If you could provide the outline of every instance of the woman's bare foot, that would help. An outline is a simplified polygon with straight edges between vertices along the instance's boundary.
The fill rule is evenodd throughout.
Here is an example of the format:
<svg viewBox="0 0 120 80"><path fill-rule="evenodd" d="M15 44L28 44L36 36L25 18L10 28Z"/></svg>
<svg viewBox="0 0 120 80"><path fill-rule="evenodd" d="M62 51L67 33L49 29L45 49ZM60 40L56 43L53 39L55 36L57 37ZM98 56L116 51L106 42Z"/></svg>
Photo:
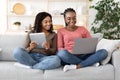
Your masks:
<svg viewBox="0 0 120 80"><path fill-rule="evenodd" d="M76 66L76 70L77 69L81 68L80 64L77 64Z"/></svg>

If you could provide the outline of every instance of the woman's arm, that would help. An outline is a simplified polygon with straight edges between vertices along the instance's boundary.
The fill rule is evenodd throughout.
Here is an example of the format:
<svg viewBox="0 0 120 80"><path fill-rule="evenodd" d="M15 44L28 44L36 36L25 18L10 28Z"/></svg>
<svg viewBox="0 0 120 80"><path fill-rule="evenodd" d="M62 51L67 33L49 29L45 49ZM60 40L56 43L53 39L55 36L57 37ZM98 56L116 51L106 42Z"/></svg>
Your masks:
<svg viewBox="0 0 120 80"><path fill-rule="evenodd" d="M90 32L85 28L83 26L84 31L82 35L83 38L91 38Z"/></svg>
<svg viewBox="0 0 120 80"><path fill-rule="evenodd" d="M56 54L57 50L57 34L55 33L51 34L49 35L51 36L49 36L47 41L50 47L46 48L42 47L44 48L36 48L30 51L33 52L42 53L48 55L52 55Z"/></svg>
<svg viewBox="0 0 120 80"><path fill-rule="evenodd" d="M29 46L31 41L30 42L30 38L29 34L31 33L27 33L27 36L23 46L26 50Z"/></svg>
<svg viewBox="0 0 120 80"><path fill-rule="evenodd" d="M51 48L46 49L46 53L49 53L47 54L52 55L56 54L57 50L57 34L55 32L53 39L52 37L52 41L51 39L49 43L50 47Z"/></svg>
<svg viewBox="0 0 120 80"><path fill-rule="evenodd" d="M30 42L31 42L29 34L31 33L27 33L27 36L23 46L23 49L24 47L26 51L29 52L31 51L30 47L28 46L30 46Z"/></svg>
<svg viewBox="0 0 120 80"><path fill-rule="evenodd" d="M36 48L37 44L36 42L31 42L29 34L31 33L28 33L24 44L24 47L27 52L31 52L32 49Z"/></svg>
<svg viewBox="0 0 120 80"><path fill-rule="evenodd" d="M57 45L58 49L58 50L62 50L64 47L64 43L63 36L61 32L62 31L58 31L57 38L57 43L58 47Z"/></svg>

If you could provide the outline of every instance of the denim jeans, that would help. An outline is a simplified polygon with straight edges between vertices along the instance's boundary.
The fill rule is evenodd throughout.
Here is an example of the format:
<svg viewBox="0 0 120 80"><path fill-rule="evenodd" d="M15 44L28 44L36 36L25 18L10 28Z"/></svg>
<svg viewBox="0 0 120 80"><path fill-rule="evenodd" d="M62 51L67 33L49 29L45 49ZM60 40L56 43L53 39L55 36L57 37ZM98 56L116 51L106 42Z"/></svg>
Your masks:
<svg viewBox="0 0 120 80"><path fill-rule="evenodd" d="M31 66L31 68L36 69L43 69L41 70L48 69L53 69L59 67L61 64L60 65L61 61L58 56L54 55L50 56L47 56L43 54L37 53L28 53L25 49L21 48L15 48L13 52L13 54L16 60L20 63L26 65Z"/></svg>
<svg viewBox="0 0 120 80"><path fill-rule="evenodd" d="M108 53L105 49L100 49L102 50L99 50L92 54L84 54L74 55L66 50L60 50L57 55L58 55L58 56L62 61L64 63L61 63L65 65L68 64L80 64L81 67L85 67L90 66L105 59L107 57Z"/></svg>

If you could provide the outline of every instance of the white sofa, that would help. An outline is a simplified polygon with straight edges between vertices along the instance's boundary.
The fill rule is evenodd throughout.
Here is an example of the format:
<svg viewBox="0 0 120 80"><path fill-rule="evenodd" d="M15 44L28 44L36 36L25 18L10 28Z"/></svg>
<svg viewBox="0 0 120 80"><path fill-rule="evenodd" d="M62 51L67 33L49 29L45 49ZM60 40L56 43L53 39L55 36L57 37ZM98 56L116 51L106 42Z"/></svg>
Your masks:
<svg viewBox="0 0 120 80"><path fill-rule="evenodd" d="M67 72L63 72L62 69L64 67L56 68L58 69L46 70L29 69L28 69L20 67L14 65L15 62L16 64L16 61L13 56L13 49L17 47L22 47L27 35L27 33L18 33L12 34L14 33L9 34L5 33L7 34L0 34L0 48L3 50L0 53L0 80L120 80L120 75L119 77L120 71L120 52L119 50L114 52L112 56L112 58L111 63L104 65L102 65L98 67L92 66L75 70L72 70Z"/></svg>

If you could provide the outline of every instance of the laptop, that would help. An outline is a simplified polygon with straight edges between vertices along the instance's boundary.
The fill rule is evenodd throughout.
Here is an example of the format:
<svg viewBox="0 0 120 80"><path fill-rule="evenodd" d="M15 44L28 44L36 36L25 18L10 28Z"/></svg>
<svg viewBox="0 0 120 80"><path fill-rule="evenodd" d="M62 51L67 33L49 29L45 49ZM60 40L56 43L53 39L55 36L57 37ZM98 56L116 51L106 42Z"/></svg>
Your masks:
<svg viewBox="0 0 120 80"><path fill-rule="evenodd" d="M71 53L76 54L90 54L95 52L96 51L96 47L98 42L98 38L79 38L75 39L73 48L73 52Z"/></svg>
<svg viewBox="0 0 120 80"><path fill-rule="evenodd" d="M37 48L42 48L42 45L45 41L46 43L46 37L44 33L30 33L30 40L33 41L37 42L38 44Z"/></svg>

